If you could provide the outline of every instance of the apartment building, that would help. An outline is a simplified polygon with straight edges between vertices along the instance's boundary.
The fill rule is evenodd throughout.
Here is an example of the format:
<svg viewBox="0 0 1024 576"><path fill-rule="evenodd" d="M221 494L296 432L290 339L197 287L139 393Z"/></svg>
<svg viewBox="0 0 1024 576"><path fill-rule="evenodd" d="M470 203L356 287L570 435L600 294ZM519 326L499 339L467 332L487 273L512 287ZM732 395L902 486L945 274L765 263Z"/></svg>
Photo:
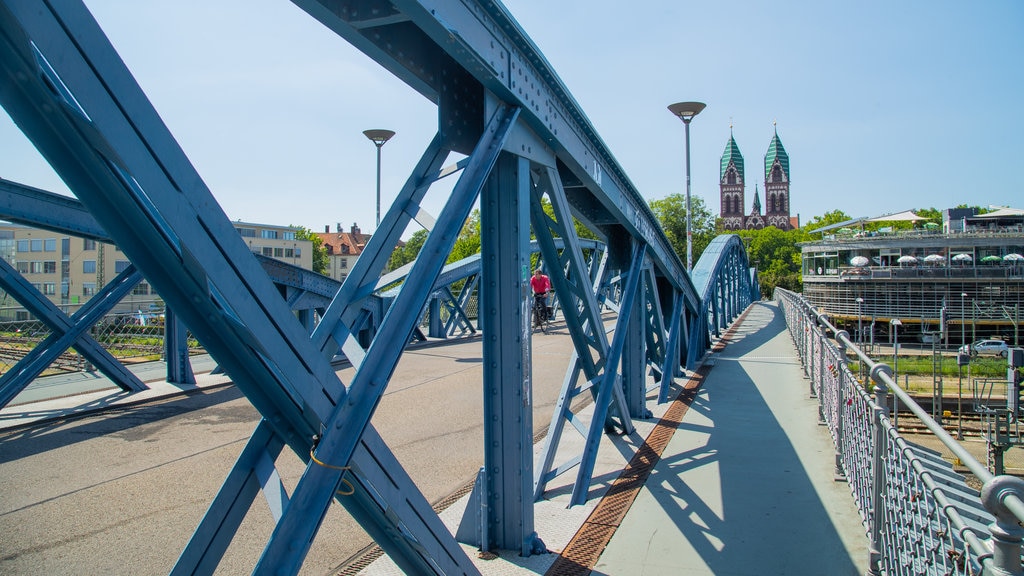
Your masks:
<svg viewBox="0 0 1024 576"><path fill-rule="evenodd" d="M0 223L0 256L5 260L36 289L66 314L73 314L110 281L129 266L130 261L115 245L11 223ZM235 222L234 225L252 252L273 258L308 269L312 268L312 242L296 238L297 229L293 227ZM162 309L164 303L144 279L114 308L114 312L134 312L140 310ZM29 320L32 314L5 292L0 289L0 320Z"/></svg>
<svg viewBox="0 0 1024 576"><path fill-rule="evenodd" d="M371 236L370 234L363 234L357 224L353 223L349 231L343 231L340 223L337 223L335 232L331 232L329 225L325 226L324 232L316 234L322 239L328 258L328 276L340 282L345 280L349 272L364 249Z"/></svg>

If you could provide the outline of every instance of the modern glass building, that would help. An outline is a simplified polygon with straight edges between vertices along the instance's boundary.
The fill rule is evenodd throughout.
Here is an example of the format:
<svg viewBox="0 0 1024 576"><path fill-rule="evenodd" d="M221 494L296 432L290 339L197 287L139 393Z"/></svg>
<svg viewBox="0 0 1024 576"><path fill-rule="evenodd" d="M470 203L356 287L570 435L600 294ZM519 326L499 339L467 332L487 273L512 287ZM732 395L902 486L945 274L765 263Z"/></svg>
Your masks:
<svg viewBox="0 0 1024 576"><path fill-rule="evenodd" d="M889 341L891 320L901 320L900 341L938 342L952 347L981 338L1002 338L1012 345L1021 344L1020 322L1024 317L1024 210L1004 209L981 215L945 210L943 225L917 225L914 230L866 232L862 226L866 221L907 220L917 218L911 213L850 221L814 231L822 233L822 239L801 243L803 292L807 299L856 336L859 325L863 332L863 342Z"/></svg>

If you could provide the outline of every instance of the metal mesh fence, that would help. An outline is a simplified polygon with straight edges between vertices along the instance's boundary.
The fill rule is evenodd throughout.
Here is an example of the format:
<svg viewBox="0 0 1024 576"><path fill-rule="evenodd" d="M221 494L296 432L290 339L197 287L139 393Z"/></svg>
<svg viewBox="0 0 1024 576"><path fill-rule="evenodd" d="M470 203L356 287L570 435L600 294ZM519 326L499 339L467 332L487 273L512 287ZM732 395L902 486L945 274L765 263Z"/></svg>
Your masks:
<svg viewBox="0 0 1024 576"><path fill-rule="evenodd" d="M163 312L125 312L108 314L90 328L87 333L118 361L126 365L142 362L162 360L164 352L165 329ZM53 333L42 320L34 319L0 321L0 375L4 374ZM71 372L86 371L93 368L73 346L66 350L43 372L42 376ZM201 354L205 352L195 338L189 332L187 340L190 355Z"/></svg>
<svg viewBox="0 0 1024 576"><path fill-rule="evenodd" d="M871 363L872 382L861 383L850 369L846 356L849 337L831 328L837 340L829 339L816 312L795 295L780 290L777 296L810 382L810 392L819 398L820 418L827 425L836 449L836 474L846 478L872 547L872 570L885 574L900 575L981 574L983 564L998 562L1011 566L1009 573L1020 573L1020 539L1001 542L1002 554L994 554L989 524L996 530L1019 531L1018 518L996 529L992 512L986 509L976 488L969 487L966 480L953 472L952 461L978 471L974 485L1004 479L987 474L982 465L917 407L916 417L938 433L930 448L904 437L889 416L888 390L896 388L885 365ZM1024 465L1024 448L1014 447L1004 454L1006 469Z"/></svg>

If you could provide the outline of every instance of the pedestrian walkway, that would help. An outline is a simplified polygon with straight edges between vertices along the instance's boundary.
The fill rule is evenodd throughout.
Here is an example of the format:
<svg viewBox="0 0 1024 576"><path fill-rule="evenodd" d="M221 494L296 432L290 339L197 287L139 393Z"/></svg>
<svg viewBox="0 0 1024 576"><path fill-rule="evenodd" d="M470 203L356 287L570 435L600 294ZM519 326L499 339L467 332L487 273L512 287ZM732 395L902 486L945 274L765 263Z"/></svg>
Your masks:
<svg viewBox="0 0 1024 576"><path fill-rule="evenodd" d="M649 400L655 418L635 422L637 431L629 436L603 437L587 505L568 507L575 470L554 479L535 509L535 529L552 553L523 558L514 552L480 553L473 545L465 548L483 574L636 574L649 575L750 574L865 574L868 560L867 537L846 483L833 481L834 452L826 428L817 425L817 404L810 394L781 312L773 301L755 303L720 340L698 371L676 381L677 400L660 406ZM8 406L0 416L0 428L92 410L122 402L135 402L151 395L179 394L183 388L146 379L153 390L131 395L110 387L86 394ZM442 511L441 517L454 533L461 520L468 496ZM362 574L402 574L385 555L363 569ZM565 433L559 455L580 453L583 437ZM198 387L226 384L228 378L197 372ZM436 378L457 377L466 366L458 364ZM533 370L544 370L546 365L538 361ZM542 338L568 338L551 333ZM586 410L579 417L590 420Z"/></svg>
<svg viewBox="0 0 1024 576"><path fill-rule="evenodd" d="M734 575L850 575L866 573L868 557L866 533L846 483L834 481L834 451L826 428L817 425L817 402L810 395L782 314L774 302L755 303L722 339L699 371L691 376L675 402L657 408L654 420L638 422L636 435L602 440L589 503L568 509L573 473L558 478L535 508L537 530L553 554L522 558L503 551L500 557L466 548L483 574ZM384 556L361 574L386 575L402 573ZM441 514L454 531L467 498Z"/></svg>

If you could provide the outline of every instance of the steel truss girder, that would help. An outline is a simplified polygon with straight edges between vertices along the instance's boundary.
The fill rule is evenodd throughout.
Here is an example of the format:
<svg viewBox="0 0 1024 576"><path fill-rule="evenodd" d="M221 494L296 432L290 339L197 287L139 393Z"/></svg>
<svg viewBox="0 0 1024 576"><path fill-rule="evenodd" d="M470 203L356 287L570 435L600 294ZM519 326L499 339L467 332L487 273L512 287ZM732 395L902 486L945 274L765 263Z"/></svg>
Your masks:
<svg viewBox="0 0 1024 576"><path fill-rule="evenodd" d="M313 350L309 339L164 126L84 6L70 1L39 6L16 2L0 3L0 103L125 253L196 334L275 430L276 434L303 459L308 458L312 439L345 391L328 362ZM401 477L401 471L383 469L382 463L396 462L383 442L373 448L373 457L351 457L354 482L356 494L340 500L400 565L411 570L474 571L409 478L391 496L400 495L400 500L390 502L380 490L359 492L367 478ZM295 573L298 564L277 563L283 573ZM361 442L374 436L368 427Z"/></svg>
<svg viewBox="0 0 1024 576"><path fill-rule="evenodd" d="M572 194L567 196L577 216L596 231L611 223L624 227L631 236L643 240L659 272L676 290L684 293L687 308L695 313L699 305L699 296L642 195L635 189L556 73L503 5L487 1L403 0L375 3L375 9L351 10L347 5L325 0L296 0L292 1L429 99L445 104L448 79L455 69L469 75L503 101L520 106L524 123L554 152L559 164L569 172L562 175L562 183L573 182Z"/></svg>
<svg viewBox="0 0 1024 576"><path fill-rule="evenodd" d="M596 457L596 451L577 457L553 470L554 460L566 422L571 422L586 439L599 441L602 430L615 427L614 413L618 419L618 425L626 434L632 431L631 413L623 389L623 379L617 377L619 367L617 361L609 364L610 350L595 290L594 273L586 265L558 173L550 167L541 167L536 173L530 208L532 225L542 257L546 263L557 299L562 305L562 313L574 344L574 352L557 402L541 456L541 464L534 477L534 498L539 499L548 481L589 457ZM596 400L609 399L602 412L595 412L590 428L583 427L570 407L572 398L588 389ZM542 197L545 193L551 202L553 217L542 210ZM580 477L576 482L589 486L590 477ZM582 371L585 383L578 386L577 381ZM562 250L557 246L556 237L563 240ZM608 377L609 371L616 377Z"/></svg>
<svg viewBox="0 0 1024 576"><path fill-rule="evenodd" d="M570 500L571 506L586 503L604 422L614 396L617 406L623 404L620 376L616 370L623 353L629 331L627 327L633 315L633 304L641 288L641 272L646 260L646 246L643 242L634 240L630 269L623 291L620 309L605 365L594 406L594 411L586 437L584 451ZM627 413L624 409L620 415L629 423L624 433L632 433L632 424L628 419Z"/></svg>
<svg viewBox="0 0 1024 576"><path fill-rule="evenodd" d="M282 566L298 568L319 525L308 520L322 517L335 494L360 438L369 425L369 421L401 354L402 347L395 342L407 342L422 309L464 222L467 217L518 115L518 109L499 107L436 223L412 268L402 290L391 306L352 381L347 394L324 423L323 435L315 449L315 460L308 464L294 491L291 502L275 529L256 569L257 573L269 572ZM463 564L463 553L452 568L474 571L473 566ZM329 466L317 465L317 460L333 464Z"/></svg>
<svg viewBox="0 0 1024 576"><path fill-rule="evenodd" d="M0 218L32 227L107 243L114 242L79 200L13 182L0 179L0 198L4 199L0 207ZM165 323L165 353L168 382L183 384L194 384L195 380L192 372L187 345L187 330L171 310L167 308ZM125 390L132 389L119 384ZM122 373L128 369L122 368Z"/></svg>
<svg viewBox="0 0 1024 576"><path fill-rule="evenodd" d="M694 324L700 329L691 330L687 360L687 368L692 368L699 359L697 355L708 349L710 334L716 335L753 301L755 289L750 280L751 276L746 251L738 235L727 234L716 237L705 250L691 272L694 284L700 291L703 301Z"/></svg>
<svg viewBox="0 0 1024 576"><path fill-rule="evenodd" d="M0 259L0 286L22 304L26 309L50 328L51 334L0 377L0 407L6 406L68 348L74 346L84 358L93 364L115 384L122 389L131 392L146 390L147 386L92 338L88 330L114 307L143 279L135 267L130 265L89 300L87 304L69 318L35 288L5 260Z"/></svg>

